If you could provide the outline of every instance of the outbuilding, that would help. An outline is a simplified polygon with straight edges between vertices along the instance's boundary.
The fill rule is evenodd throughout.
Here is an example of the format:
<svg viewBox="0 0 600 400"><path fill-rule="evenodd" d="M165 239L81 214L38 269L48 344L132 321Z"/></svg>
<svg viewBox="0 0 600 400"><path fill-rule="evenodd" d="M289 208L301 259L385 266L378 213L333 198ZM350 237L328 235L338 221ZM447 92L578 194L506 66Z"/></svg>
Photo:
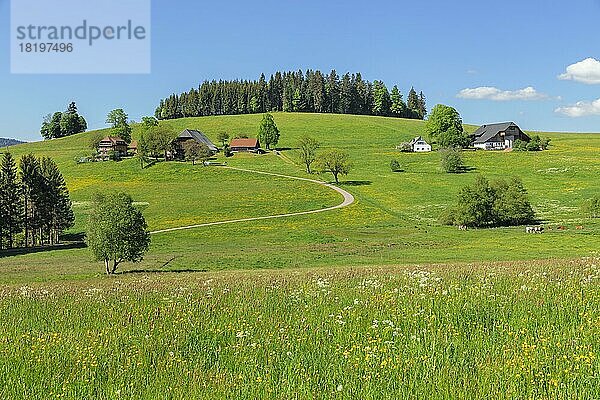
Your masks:
<svg viewBox="0 0 600 400"><path fill-rule="evenodd" d="M257 152L260 148L260 144L258 139L254 138L236 138L231 141L230 148L231 152Z"/></svg>
<svg viewBox="0 0 600 400"><path fill-rule="evenodd" d="M430 152L433 150L432 149L431 145L426 142L421 136L418 136L410 141L409 144L411 148L411 151L416 152Z"/></svg>

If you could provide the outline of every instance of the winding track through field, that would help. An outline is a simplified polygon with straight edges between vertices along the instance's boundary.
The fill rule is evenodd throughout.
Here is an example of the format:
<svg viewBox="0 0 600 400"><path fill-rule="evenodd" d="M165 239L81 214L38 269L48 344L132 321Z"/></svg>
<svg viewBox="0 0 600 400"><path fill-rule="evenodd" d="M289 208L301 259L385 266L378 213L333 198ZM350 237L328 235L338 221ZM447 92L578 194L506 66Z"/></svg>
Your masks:
<svg viewBox="0 0 600 400"><path fill-rule="evenodd" d="M342 195L344 199L339 205L315 210L300 212L247 218L206 223L180 227L172 228L151 232L151 234L155 234L166 233L197 228L237 223L270 219L285 218L295 216L312 214L330 211L346 207L354 203L355 200L353 195L345 190L333 185L317 180L272 173L232 167L222 167L227 169L251 173L271 176L315 183L333 190Z"/></svg>

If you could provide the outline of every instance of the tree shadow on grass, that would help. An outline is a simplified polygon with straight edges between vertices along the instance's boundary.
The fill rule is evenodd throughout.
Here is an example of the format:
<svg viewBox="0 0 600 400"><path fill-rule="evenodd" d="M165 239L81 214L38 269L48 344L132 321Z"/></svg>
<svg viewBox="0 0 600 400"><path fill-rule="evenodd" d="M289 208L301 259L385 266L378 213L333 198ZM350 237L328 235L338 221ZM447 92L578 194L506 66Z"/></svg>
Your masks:
<svg viewBox="0 0 600 400"><path fill-rule="evenodd" d="M475 167L468 166L464 166L455 171L449 172L447 173L456 174L461 174L477 171L477 168Z"/></svg>
<svg viewBox="0 0 600 400"><path fill-rule="evenodd" d="M372 184L372 181L365 180L363 181L343 181L339 183L339 186L367 186Z"/></svg>
<svg viewBox="0 0 600 400"><path fill-rule="evenodd" d="M168 269L164 270L158 269L136 269L132 270L119 271L115 272L115 275L143 274L154 274L175 273L204 273L208 272L208 269Z"/></svg>
<svg viewBox="0 0 600 400"><path fill-rule="evenodd" d="M82 249L88 246L82 241L78 241L76 242L69 242L52 245L34 247L22 248L11 249L5 250L0 250L0 258L12 257L16 256L32 254L47 252L52 251L68 250L75 249Z"/></svg>

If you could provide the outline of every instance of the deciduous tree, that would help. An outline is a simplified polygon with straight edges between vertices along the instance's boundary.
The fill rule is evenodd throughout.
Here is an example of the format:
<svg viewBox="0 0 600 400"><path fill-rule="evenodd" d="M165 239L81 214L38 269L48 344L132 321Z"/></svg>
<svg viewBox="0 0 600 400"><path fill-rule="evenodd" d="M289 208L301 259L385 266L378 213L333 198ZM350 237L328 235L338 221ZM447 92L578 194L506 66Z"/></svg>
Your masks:
<svg viewBox="0 0 600 400"><path fill-rule="evenodd" d="M106 274L114 274L120 264L125 261L138 262L142 260L150 245L150 235L147 228L147 224L141 211L134 206L132 198L123 192L109 195L97 195L93 201L93 209L88 221L86 242L95 260L104 262Z"/></svg>
<svg viewBox="0 0 600 400"><path fill-rule="evenodd" d="M263 118L259 127L258 136L260 142L264 144L268 150L273 146L277 145L280 137L280 132L275 122L272 114L268 113L263 116Z"/></svg>
<svg viewBox="0 0 600 400"><path fill-rule="evenodd" d="M132 129L128 121L128 116L123 109L115 109L110 112L107 116L106 123L111 125L111 132L112 136L116 136L121 138L128 144L130 144L132 140L131 135Z"/></svg>
<svg viewBox="0 0 600 400"><path fill-rule="evenodd" d="M317 151L321 144L315 139L307 136L304 136L299 140L298 145L298 149L299 157L302 162L306 167L307 174L312 174L311 166L317 157Z"/></svg>
<svg viewBox="0 0 600 400"><path fill-rule="evenodd" d="M348 175L351 169L351 165L348 153L341 150L336 149L332 149L324 153L318 158L318 162L320 167L322 171L331 173L333 176L336 183L339 183L339 176L342 175L343 176Z"/></svg>

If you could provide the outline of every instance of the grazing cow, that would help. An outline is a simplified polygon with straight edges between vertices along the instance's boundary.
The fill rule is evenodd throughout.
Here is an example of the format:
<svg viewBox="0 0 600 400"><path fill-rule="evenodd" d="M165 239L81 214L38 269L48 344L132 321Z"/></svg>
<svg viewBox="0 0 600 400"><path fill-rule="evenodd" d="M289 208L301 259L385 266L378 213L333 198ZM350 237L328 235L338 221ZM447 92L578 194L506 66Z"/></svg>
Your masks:
<svg viewBox="0 0 600 400"><path fill-rule="evenodd" d="M566 227L564 226L557 226L557 229L560 230L566 230Z"/></svg>
<svg viewBox="0 0 600 400"><path fill-rule="evenodd" d="M529 227L526 227L526 233L534 233L541 234L544 232L544 228L543 226L539 226L531 227L527 226Z"/></svg>
<svg viewBox="0 0 600 400"><path fill-rule="evenodd" d="M576 226L576 230L582 230L585 228L582 226Z"/></svg>
<svg viewBox="0 0 600 400"><path fill-rule="evenodd" d="M459 224L458 229L462 231L467 231L468 229L469 228L465 225L460 225Z"/></svg>

